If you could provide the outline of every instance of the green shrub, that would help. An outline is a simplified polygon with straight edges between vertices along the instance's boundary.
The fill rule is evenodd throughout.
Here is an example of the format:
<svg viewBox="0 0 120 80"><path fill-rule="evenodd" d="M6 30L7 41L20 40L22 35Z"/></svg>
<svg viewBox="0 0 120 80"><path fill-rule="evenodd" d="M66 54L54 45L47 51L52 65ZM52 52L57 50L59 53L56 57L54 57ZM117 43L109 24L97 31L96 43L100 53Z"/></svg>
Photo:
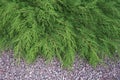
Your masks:
<svg viewBox="0 0 120 80"><path fill-rule="evenodd" d="M95 65L99 62L104 59L105 55L106 56L113 58L115 54L115 51L119 51L120 45L120 0L0 0L0 46L1 50L9 49L13 49L15 57L24 58L27 62L31 62L35 60L38 55L42 56L48 60L50 60L54 57L57 57L61 63L65 66L68 66L73 64L76 53L82 58L86 59L90 64Z"/></svg>

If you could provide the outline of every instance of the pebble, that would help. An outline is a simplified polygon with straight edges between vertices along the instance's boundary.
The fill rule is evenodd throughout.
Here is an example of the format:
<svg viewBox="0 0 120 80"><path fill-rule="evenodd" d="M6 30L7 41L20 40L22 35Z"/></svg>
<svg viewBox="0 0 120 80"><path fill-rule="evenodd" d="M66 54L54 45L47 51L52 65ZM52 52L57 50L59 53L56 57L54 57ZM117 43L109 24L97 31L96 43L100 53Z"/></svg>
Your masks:
<svg viewBox="0 0 120 80"><path fill-rule="evenodd" d="M66 70L62 68L61 67L59 62L55 59L50 63L52 64L46 64L44 59L40 58L39 58L32 64L28 65L22 60L19 65L16 65L16 60L13 58L12 53L8 52L3 52L5 53L1 55L0 60L0 80L113 80L113 76L116 80L120 80L120 75L119 77L120 69L120 62L116 64L110 61L107 62L108 66L107 68L103 66L99 66L96 68L95 69L93 68L88 64L81 60L77 60L77 57L73 66L73 70Z"/></svg>

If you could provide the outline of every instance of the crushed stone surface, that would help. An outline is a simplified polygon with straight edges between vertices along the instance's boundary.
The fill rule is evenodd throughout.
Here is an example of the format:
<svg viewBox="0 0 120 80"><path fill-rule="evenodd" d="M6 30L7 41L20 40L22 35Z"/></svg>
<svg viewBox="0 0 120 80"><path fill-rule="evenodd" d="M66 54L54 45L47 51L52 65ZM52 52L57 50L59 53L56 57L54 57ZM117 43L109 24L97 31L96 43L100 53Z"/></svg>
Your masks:
<svg viewBox="0 0 120 80"><path fill-rule="evenodd" d="M49 63L46 64L46 61L42 58L38 58L34 63L30 64L28 64L22 60L21 60L19 64L17 64L17 62L13 55L12 51L6 51L2 53L0 57L0 80L120 80L120 62L114 63L111 61L106 61L106 65L100 65L95 68L94 68L84 61L83 60L79 60L76 58L75 62L71 70L66 70L68 69L61 68L59 61L58 61L55 59Z"/></svg>

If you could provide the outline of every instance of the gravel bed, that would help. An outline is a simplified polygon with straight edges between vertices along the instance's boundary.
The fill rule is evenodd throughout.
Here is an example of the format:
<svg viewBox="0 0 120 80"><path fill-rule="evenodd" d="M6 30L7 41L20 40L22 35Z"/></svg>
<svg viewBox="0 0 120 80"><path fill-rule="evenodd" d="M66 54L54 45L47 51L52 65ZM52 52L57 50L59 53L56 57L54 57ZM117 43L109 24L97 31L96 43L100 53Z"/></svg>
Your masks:
<svg viewBox="0 0 120 80"><path fill-rule="evenodd" d="M74 64L72 68L73 68L72 70L68 70L61 68L60 63L55 59L51 62L48 64L45 63L47 62L43 59L42 58L38 58L35 62L29 65L27 64L26 64L22 59L18 65L16 61L13 57L12 52L13 51L8 51L10 52L3 52L1 56L0 57L0 80L120 80L120 62L116 63L114 63L111 61L107 61L106 66L104 65L105 66L100 65L96 68L92 68L92 66L91 66L84 61L76 59Z"/></svg>

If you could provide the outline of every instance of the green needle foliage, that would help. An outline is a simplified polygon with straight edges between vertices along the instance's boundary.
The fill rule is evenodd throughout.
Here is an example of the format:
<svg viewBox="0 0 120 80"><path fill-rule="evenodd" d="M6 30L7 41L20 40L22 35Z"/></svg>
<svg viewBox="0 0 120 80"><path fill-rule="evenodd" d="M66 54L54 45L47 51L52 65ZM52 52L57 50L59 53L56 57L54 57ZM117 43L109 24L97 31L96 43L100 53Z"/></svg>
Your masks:
<svg viewBox="0 0 120 80"><path fill-rule="evenodd" d="M120 49L120 0L0 0L0 49L3 50L8 49L12 49L14 52L15 57L22 58L24 58L27 62L31 62L35 60L38 55L42 56L48 60L50 60L54 57L57 57L62 64L62 65L67 66L71 65L73 64L76 53L80 56L80 58L86 59L90 64L95 65L99 62L103 60L106 56L112 58L116 55L119 57ZM116 50L118 53L117 55L115 52Z"/></svg>

